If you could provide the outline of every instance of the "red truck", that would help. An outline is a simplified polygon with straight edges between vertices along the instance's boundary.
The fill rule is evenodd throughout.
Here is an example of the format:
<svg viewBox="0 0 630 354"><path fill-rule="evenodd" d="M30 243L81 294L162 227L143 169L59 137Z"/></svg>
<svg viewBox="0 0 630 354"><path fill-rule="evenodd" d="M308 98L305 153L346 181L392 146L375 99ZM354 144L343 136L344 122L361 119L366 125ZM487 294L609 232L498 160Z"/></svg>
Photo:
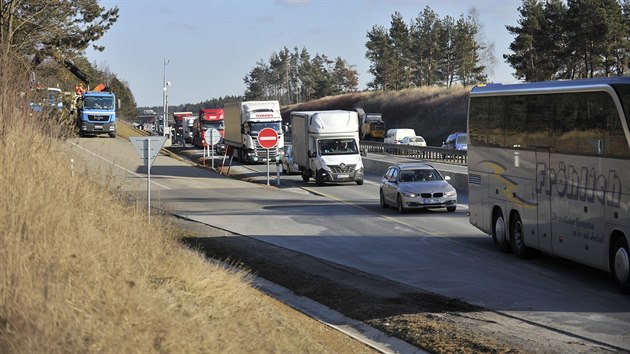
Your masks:
<svg viewBox="0 0 630 354"><path fill-rule="evenodd" d="M199 111L198 118L194 120L192 144L200 148L207 146L204 138L205 131L209 129L217 129L223 138L224 132L224 109L202 109Z"/></svg>

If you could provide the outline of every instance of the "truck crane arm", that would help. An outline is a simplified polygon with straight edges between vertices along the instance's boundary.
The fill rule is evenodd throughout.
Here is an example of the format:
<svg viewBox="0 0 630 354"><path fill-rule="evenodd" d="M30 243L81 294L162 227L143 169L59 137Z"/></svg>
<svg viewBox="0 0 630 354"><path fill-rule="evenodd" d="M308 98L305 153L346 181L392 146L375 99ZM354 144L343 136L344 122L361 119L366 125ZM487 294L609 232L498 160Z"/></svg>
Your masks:
<svg viewBox="0 0 630 354"><path fill-rule="evenodd" d="M89 86L89 80L86 74L83 72L75 65L68 59L64 59L64 64L69 71L71 72L78 78L82 81Z"/></svg>

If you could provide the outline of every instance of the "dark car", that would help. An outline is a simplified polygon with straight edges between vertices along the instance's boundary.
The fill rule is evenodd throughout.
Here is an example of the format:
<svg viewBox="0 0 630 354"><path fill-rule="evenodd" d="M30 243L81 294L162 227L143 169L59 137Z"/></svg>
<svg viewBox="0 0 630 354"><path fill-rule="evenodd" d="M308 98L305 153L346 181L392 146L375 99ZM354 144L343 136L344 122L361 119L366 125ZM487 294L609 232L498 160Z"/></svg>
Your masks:
<svg viewBox="0 0 630 354"><path fill-rule="evenodd" d="M214 146L215 152L218 155L224 155L226 151L226 145L224 139L225 138L220 138L220 139L216 145Z"/></svg>
<svg viewBox="0 0 630 354"><path fill-rule="evenodd" d="M459 132L457 133L450 134L447 138L443 143L442 148L446 148L458 150L462 150L467 151L467 134L465 133Z"/></svg>

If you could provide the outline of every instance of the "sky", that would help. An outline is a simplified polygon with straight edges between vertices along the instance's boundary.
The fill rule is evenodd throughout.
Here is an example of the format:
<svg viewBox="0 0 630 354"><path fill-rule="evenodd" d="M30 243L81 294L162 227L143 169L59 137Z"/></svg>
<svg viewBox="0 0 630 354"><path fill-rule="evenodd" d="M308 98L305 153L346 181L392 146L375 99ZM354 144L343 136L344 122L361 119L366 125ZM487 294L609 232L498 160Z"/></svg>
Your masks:
<svg viewBox="0 0 630 354"><path fill-rule="evenodd" d="M494 46L495 65L489 73L489 82L514 83L513 70L505 62L502 54L510 54L509 45L515 38L506 30L505 25L516 26L519 18L518 7L522 5L522 0L444 0L432 1L410 0L117 0L99 0L99 5L108 9L115 6L119 8L119 20L95 44L105 46L103 53L88 49L86 53L89 60L102 69L107 68L128 84L139 107L163 106L164 75L170 83L168 90L168 105L193 104L229 95L243 95L246 88L243 80L259 61L268 62L272 54L286 47L290 50L306 48L312 57L319 53L332 58L341 57L359 73L359 90L365 89L373 77L368 73L370 62L365 58L367 34L375 24L390 29L391 17L397 10L409 25L428 5L441 19L448 15L456 19L462 15L467 16L472 8L477 10L484 40Z"/></svg>

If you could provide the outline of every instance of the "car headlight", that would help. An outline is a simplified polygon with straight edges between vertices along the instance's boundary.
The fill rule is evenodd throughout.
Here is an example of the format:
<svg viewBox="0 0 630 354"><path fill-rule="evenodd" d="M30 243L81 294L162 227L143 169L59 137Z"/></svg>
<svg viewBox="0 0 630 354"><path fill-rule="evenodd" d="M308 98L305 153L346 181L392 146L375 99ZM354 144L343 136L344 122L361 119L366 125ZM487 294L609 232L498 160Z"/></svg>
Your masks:
<svg viewBox="0 0 630 354"><path fill-rule="evenodd" d="M447 192L446 191L445 196L452 196L456 195L456 191L455 190L451 190Z"/></svg>
<svg viewBox="0 0 630 354"><path fill-rule="evenodd" d="M412 192L403 192L402 194L407 197L414 198L419 194Z"/></svg>

